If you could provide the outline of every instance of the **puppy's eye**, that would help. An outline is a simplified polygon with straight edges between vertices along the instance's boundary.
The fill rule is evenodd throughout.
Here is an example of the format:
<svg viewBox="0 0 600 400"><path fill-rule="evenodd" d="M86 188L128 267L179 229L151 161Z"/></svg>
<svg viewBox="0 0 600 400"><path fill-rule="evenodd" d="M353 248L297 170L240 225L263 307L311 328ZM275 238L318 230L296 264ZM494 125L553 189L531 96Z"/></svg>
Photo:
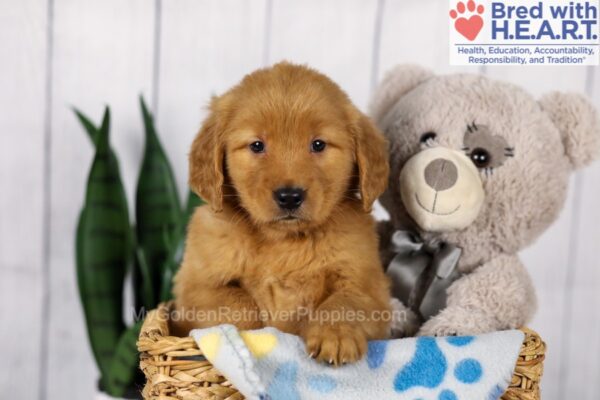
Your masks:
<svg viewBox="0 0 600 400"><path fill-rule="evenodd" d="M433 144L437 137L437 134L434 132L427 132L423 134L422 134L420 138L420 141L422 144L429 145Z"/></svg>
<svg viewBox="0 0 600 400"><path fill-rule="evenodd" d="M263 153L265 150L265 146L264 142L260 141L255 141L249 145L250 150L255 153Z"/></svg>
<svg viewBox="0 0 600 400"><path fill-rule="evenodd" d="M492 161L492 157L489 151L483 148L476 148L470 152L470 157L474 164L479 168L485 168L489 166Z"/></svg>
<svg viewBox="0 0 600 400"><path fill-rule="evenodd" d="M322 152L326 147L326 142L318 139L311 142L311 151L314 152Z"/></svg>

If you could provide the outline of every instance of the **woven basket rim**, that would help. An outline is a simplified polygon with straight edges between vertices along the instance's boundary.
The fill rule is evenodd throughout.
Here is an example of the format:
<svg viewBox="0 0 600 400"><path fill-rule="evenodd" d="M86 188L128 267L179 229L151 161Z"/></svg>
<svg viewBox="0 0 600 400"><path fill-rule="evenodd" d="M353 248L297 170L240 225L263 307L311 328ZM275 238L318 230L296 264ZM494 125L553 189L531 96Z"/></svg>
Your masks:
<svg viewBox="0 0 600 400"><path fill-rule="evenodd" d="M171 301L159 305L156 309L149 312L143 324L137 344L140 355L140 366L146 377L147 381L142 394L145 400L190 400L194 399L233 400L245 399L221 373L206 360L192 337L178 337L169 335L169 316L173 306ZM523 327L524 338L509 387L500 399L507 400L540 400L540 382L543 371L543 362L545 358L546 344L534 330Z"/></svg>

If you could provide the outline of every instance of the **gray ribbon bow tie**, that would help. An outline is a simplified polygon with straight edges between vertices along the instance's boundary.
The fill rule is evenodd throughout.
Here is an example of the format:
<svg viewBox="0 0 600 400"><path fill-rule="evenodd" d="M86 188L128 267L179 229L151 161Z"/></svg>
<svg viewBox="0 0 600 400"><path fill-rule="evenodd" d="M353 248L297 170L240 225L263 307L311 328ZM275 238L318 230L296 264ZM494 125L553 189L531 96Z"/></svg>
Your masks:
<svg viewBox="0 0 600 400"><path fill-rule="evenodd" d="M394 233L391 239L391 247L395 254L386 271L392 282L392 295L400 300L420 317L424 321L435 315L446 306L447 295L445 290L462 275L456 268L462 252L461 248L446 242L438 240L423 241L418 235L412 232L399 230Z"/></svg>

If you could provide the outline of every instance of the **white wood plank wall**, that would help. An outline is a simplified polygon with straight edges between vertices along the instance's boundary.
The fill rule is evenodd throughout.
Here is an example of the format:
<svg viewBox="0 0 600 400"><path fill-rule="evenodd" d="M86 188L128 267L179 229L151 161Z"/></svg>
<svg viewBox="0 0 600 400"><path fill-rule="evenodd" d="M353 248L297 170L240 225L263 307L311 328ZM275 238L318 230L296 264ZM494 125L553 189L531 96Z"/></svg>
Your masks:
<svg viewBox="0 0 600 400"><path fill-rule="evenodd" d="M373 86L387 69L401 62L419 63L441 73L476 72L518 83L537 95L553 89L585 92L600 107L600 67L526 68L511 67L461 68L447 65L447 2L440 0L225 0L0 0L0 312L0 392L16 399L93 398L97 374L88 347L75 284L73 235L93 149L70 111L73 104L99 120L104 104L111 104L113 113L112 141L118 152L131 203L140 160L143 139L136 95L142 93L151 101L163 142L172 161L182 194L185 189L188 147L205 113L204 107L211 95L223 91L251 70L284 59L311 64L334 78L361 108L366 107ZM535 281L540 299L540 309L531 326L543 334L549 346L543 386L544 400L595 400L600 398L600 257L596 254L600 240L600 162L573 177L567 203L559 221L522 255Z"/></svg>

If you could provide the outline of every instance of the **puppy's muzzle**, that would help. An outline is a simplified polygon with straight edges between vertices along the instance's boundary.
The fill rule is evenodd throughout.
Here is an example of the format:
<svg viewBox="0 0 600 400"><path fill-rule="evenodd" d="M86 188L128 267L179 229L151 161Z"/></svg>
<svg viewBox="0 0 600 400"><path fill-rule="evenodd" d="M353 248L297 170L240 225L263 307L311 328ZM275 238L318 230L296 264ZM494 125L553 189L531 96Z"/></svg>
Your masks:
<svg viewBox="0 0 600 400"><path fill-rule="evenodd" d="M477 217L484 200L484 192L482 182L478 171L471 160L462 153L451 149L440 147L435 147L416 154L407 161L400 173L400 191L403 202L408 213L423 230L434 232L444 232L463 229L470 225Z"/></svg>
<svg viewBox="0 0 600 400"><path fill-rule="evenodd" d="M287 211L293 211L298 209L302 204L305 198L305 192L302 188L290 187L285 187L277 189L273 193L273 197L280 209Z"/></svg>

